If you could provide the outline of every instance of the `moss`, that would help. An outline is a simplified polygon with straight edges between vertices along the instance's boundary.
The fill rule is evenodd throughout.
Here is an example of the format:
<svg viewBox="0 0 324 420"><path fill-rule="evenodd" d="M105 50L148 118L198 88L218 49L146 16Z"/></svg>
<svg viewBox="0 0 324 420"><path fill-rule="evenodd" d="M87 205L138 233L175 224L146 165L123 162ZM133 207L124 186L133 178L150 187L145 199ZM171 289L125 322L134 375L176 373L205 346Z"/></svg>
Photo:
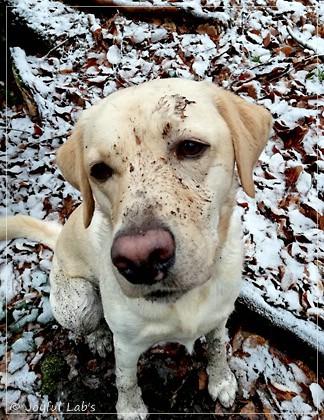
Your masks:
<svg viewBox="0 0 324 420"><path fill-rule="evenodd" d="M41 365L42 379L42 385L41 390L43 394L50 395L54 393L57 389L58 383L63 379L64 379L67 373L67 365L62 355L48 355L44 360Z"/></svg>

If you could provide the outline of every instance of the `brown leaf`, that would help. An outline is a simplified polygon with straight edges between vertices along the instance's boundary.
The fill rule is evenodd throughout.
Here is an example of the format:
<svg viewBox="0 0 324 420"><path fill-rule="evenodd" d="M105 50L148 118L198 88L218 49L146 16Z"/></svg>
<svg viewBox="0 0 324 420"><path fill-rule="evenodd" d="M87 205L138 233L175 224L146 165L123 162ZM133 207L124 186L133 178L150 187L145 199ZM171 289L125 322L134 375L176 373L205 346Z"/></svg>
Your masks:
<svg viewBox="0 0 324 420"><path fill-rule="evenodd" d="M291 187L295 185L303 169L303 166L299 165L294 167L288 168L285 171L286 181L287 187Z"/></svg>
<svg viewBox="0 0 324 420"><path fill-rule="evenodd" d="M52 205L51 205L49 197L45 197L45 199L43 201L43 208L46 212L46 214L47 216L50 212L51 214L52 209Z"/></svg>
<svg viewBox="0 0 324 420"><path fill-rule="evenodd" d="M279 46L279 44L277 39L270 31L263 40L263 43L264 47L270 50L273 50Z"/></svg>
<svg viewBox="0 0 324 420"><path fill-rule="evenodd" d="M255 334L252 334L244 340L245 347L246 346L247 346L251 348L256 348L256 347L265 345L267 342L268 341L264 338L260 336Z"/></svg>
<svg viewBox="0 0 324 420"><path fill-rule="evenodd" d="M265 168L264 173L265 180L266 179L276 179L276 177L271 173L267 170Z"/></svg>
<svg viewBox="0 0 324 420"><path fill-rule="evenodd" d="M278 208L288 209L289 206L293 204L295 204L299 202L301 198L299 194L289 194L282 199L278 206Z"/></svg>
<svg viewBox="0 0 324 420"><path fill-rule="evenodd" d="M263 40L263 44L266 49L269 45L271 41L271 35L269 32Z"/></svg>
<svg viewBox="0 0 324 420"><path fill-rule="evenodd" d="M290 57L291 55L294 51L292 47L288 45L285 45L285 46L275 49L275 52L278 56L281 52L282 53L286 55L286 57Z"/></svg>
<svg viewBox="0 0 324 420"><path fill-rule="evenodd" d="M222 66L217 72L215 75L215 80L214 80L216 83L221 85L223 81L227 81L231 79L231 72L230 68L224 65L222 65Z"/></svg>
<svg viewBox="0 0 324 420"><path fill-rule="evenodd" d="M243 208L249 208L249 206L248 202L237 202L238 206L239 206Z"/></svg>
<svg viewBox="0 0 324 420"><path fill-rule="evenodd" d="M282 125L277 123L274 124L274 129L275 129L279 137L284 141L284 145L285 149L288 149L292 147L296 149L300 149L300 144L307 133L309 129L309 127L304 127L300 125L298 125L293 128L286 127Z"/></svg>
<svg viewBox="0 0 324 420"><path fill-rule="evenodd" d="M213 25L208 25L210 24L206 23L198 26L197 31L197 33L201 34L205 34L209 35L209 37L215 41L215 40L218 41L219 37L219 32L217 28Z"/></svg>
<svg viewBox="0 0 324 420"><path fill-rule="evenodd" d="M193 58L191 57L186 57L185 52L184 50L183 52L183 50L179 48L178 51L178 55L183 62L186 66L190 67L190 64Z"/></svg>
<svg viewBox="0 0 324 420"><path fill-rule="evenodd" d="M250 72L247 71L243 73L239 76L238 80L242 81L246 80L251 79L252 75Z"/></svg>
<svg viewBox="0 0 324 420"><path fill-rule="evenodd" d="M235 334L232 340L232 350L234 354L237 350L241 349L242 345L243 342L246 337L246 335L241 327L240 327Z"/></svg>
<svg viewBox="0 0 324 420"><path fill-rule="evenodd" d="M62 74L67 74L72 73L76 70L72 69L63 69L59 70L59 73Z"/></svg>
<svg viewBox="0 0 324 420"><path fill-rule="evenodd" d="M302 203L300 206L300 211L304 216L309 218L317 224L317 226L320 230L324 230L324 215L320 215L316 210L307 204L306 203Z"/></svg>
<svg viewBox="0 0 324 420"><path fill-rule="evenodd" d="M200 370L198 374L198 389L201 391L207 389L208 380L208 376L205 370Z"/></svg>
<svg viewBox="0 0 324 420"><path fill-rule="evenodd" d="M98 28L93 32L93 36L96 44L99 49L101 48L102 49L106 51L107 51L107 47L104 41L103 40L102 28Z"/></svg>
<svg viewBox="0 0 324 420"><path fill-rule="evenodd" d="M69 217L74 210L78 207L79 203L79 202L71 197L72 196L68 194L65 198L64 196L63 203L62 208L61 208L59 213L60 217L60 221L64 223Z"/></svg>
<svg viewBox="0 0 324 420"><path fill-rule="evenodd" d="M287 354L281 351L277 348L273 346L270 346L269 349L270 354L276 358L280 361L285 365L289 364L292 360L293 359L288 358Z"/></svg>
<svg viewBox="0 0 324 420"><path fill-rule="evenodd" d="M279 276L281 280L284 276L286 272L286 269L284 265L281 265L278 267L279 271Z"/></svg>
<svg viewBox="0 0 324 420"><path fill-rule="evenodd" d="M248 403L244 405L240 412L240 414L244 414L244 418L252 420L256 420L259 418L257 414L258 412L258 410L252 401L249 401Z"/></svg>
<svg viewBox="0 0 324 420"><path fill-rule="evenodd" d="M70 96L69 94L69 99L75 104L79 106L80 108L84 108L86 102L84 98L83 98L76 92L71 92Z"/></svg>
<svg viewBox="0 0 324 420"><path fill-rule="evenodd" d="M305 310L309 309L311 305L310 304L307 298L307 292L303 292L300 299L301 300L301 304L304 309Z"/></svg>
<svg viewBox="0 0 324 420"><path fill-rule="evenodd" d="M275 382L271 380L268 384L269 389L273 392L274 392L278 401L290 401L291 399L297 395L297 393L293 391L291 391L284 385Z"/></svg>
<svg viewBox="0 0 324 420"><path fill-rule="evenodd" d="M36 123L34 123L34 135L39 136L41 136L43 133L43 129Z"/></svg>
<svg viewBox="0 0 324 420"><path fill-rule="evenodd" d="M307 378L306 383L309 384L313 382L317 382L317 378L320 385L321 386L323 387L324 381L321 377L318 378L317 377L315 373L311 370L309 366L305 365L307 364L299 360L294 360L293 363L300 369L301 369Z"/></svg>
<svg viewBox="0 0 324 420"><path fill-rule="evenodd" d="M270 72L264 76L266 79L267 80L272 81L279 78L289 71L289 64L285 67L283 67L279 66L272 69L271 72Z"/></svg>
<svg viewBox="0 0 324 420"><path fill-rule="evenodd" d="M279 235L283 232L284 233L286 226L287 221L286 218L281 218L281 219L277 221L278 225L277 231L277 235ZM279 269L280 271L280 266Z"/></svg>
<svg viewBox="0 0 324 420"><path fill-rule="evenodd" d="M257 99L257 95L258 96L254 86L252 85L254 84L245 84L238 88L237 92L244 92L248 94L248 96L249 96L254 99Z"/></svg>
<svg viewBox="0 0 324 420"><path fill-rule="evenodd" d="M97 58L95 57L91 57L93 58L88 59L87 63L81 68L86 69L97 65Z"/></svg>
<svg viewBox="0 0 324 420"><path fill-rule="evenodd" d="M252 30L248 30L246 34L246 39L250 42L254 44L258 44L261 43L262 40L261 35L262 35L260 30L254 29L250 29Z"/></svg>
<svg viewBox="0 0 324 420"><path fill-rule="evenodd" d="M273 411L272 407L267 405L267 403L266 401L262 401L263 415L262 419L263 418L267 420L274 420Z"/></svg>

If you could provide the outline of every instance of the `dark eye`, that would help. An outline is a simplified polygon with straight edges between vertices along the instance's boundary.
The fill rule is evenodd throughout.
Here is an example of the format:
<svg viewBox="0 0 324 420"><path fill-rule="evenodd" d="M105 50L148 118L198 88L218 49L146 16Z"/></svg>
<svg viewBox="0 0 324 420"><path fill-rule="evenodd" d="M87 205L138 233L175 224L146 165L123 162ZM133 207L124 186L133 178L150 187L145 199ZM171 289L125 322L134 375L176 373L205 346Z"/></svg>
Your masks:
<svg viewBox="0 0 324 420"><path fill-rule="evenodd" d="M104 182L105 181L112 176L113 171L112 170L109 166L102 162L101 163L97 163L92 166L90 172L91 177L95 178L98 181Z"/></svg>
<svg viewBox="0 0 324 420"><path fill-rule="evenodd" d="M198 142L194 141L191 141L187 140L189 141L184 141L179 144L177 148L176 153L178 159L189 158L197 158L202 155L202 153L207 149L208 145Z"/></svg>

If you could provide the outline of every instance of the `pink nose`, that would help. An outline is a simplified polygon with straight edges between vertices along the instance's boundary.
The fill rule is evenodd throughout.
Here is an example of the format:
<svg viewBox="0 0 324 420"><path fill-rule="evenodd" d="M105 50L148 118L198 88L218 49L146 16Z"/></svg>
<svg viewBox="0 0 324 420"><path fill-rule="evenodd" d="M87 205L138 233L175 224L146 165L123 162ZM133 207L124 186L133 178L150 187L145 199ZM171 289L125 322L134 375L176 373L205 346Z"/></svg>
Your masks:
<svg viewBox="0 0 324 420"><path fill-rule="evenodd" d="M124 234L116 238L112 244L111 253L111 258L113 263L121 274L132 284L144 284L151 285L164 279L167 275L175 260L175 243L173 237L169 231L164 228L151 229L138 233Z"/></svg>

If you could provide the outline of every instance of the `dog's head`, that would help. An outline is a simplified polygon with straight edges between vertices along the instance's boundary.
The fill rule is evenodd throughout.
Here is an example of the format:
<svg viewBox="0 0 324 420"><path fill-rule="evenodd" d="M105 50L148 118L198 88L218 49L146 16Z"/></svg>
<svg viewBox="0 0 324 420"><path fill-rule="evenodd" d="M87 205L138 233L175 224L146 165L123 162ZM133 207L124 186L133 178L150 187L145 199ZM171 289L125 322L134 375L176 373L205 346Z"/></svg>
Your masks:
<svg viewBox="0 0 324 420"><path fill-rule="evenodd" d="M239 177L244 190L249 196L254 197L253 169L269 137L272 119L269 112L207 82L196 82L180 79L165 79L146 83L116 92L84 112L69 139L58 151L57 162L65 178L82 193L84 202L84 223L86 228L90 225L95 209L101 212L108 221L113 235L110 252L117 278L125 294L132 297L145 296L150 299L161 297L176 298L194 287L202 284L212 277L219 251L225 241L235 195L234 165L236 161Z"/></svg>

